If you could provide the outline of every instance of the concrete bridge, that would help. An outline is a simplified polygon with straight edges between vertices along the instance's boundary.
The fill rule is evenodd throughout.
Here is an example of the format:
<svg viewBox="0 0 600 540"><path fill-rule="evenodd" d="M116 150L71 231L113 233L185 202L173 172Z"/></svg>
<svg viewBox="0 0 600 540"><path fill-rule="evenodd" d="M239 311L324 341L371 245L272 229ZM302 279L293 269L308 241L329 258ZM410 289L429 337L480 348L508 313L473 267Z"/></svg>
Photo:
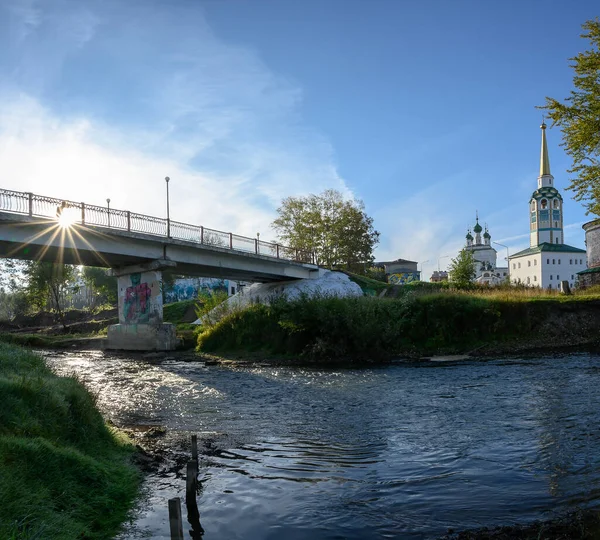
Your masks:
<svg viewBox="0 0 600 540"><path fill-rule="evenodd" d="M317 278L320 272L312 253L231 233L106 207L102 207L27 193L0 189L0 257L106 267L118 277L119 307L119 324L109 328L108 348L143 350L168 350L177 346L173 326L162 322L162 269L171 268L180 274L257 282L269 282Z"/></svg>

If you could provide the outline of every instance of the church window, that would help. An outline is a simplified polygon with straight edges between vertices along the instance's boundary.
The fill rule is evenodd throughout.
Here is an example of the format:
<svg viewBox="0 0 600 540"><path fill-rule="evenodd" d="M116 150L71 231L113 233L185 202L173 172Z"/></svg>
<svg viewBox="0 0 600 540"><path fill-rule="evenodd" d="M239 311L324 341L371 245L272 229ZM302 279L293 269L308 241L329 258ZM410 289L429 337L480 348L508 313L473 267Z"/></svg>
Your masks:
<svg viewBox="0 0 600 540"><path fill-rule="evenodd" d="M560 266L561 262L561 259L558 259L558 263Z"/></svg>
<svg viewBox="0 0 600 540"><path fill-rule="evenodd" d="M534 266L537 266L537 259L534 259Z"/></svg>
<svg viewBox="0 0 600 540"><path fill-rule="evenodd" d="M533 278L534 281L537 281L537 276L534 275Z"/></svg>
<svg viewBox="0 0 600 540"><path fill-rule="evenodd" d="M541 207L542 209L546 209L547 207L547 201L546 199L542 199L541 202Z"/></svg>
<svg viewBox="0 0 600 540"><path fill-rule="evenodd" d="M559 243L559 239L557 236L555 243L558 244Z"/></svg>
<svg viewBox="0 0 600 540"><path fill-rule="evenodd" d="M557 209L559 208L559 203L558 199L555 199L553 202L554 208Z"/></svg>
<svg viewBox="0 0 600 540"><path fill-rule="evenodd" d="M574 275L571 275L571 280L575 279L574 278Z"/></svg>
<svg viewBox="0 0 600 540"><path fill-rule="evenodd" d="M560 280L560 276L558 274L556 277L557 280Z"/></svg>
<svg viewBox="0 0 600 540"><path fill-rule="evenodd" d="M574 260L570 259L570 263L568 264L572 265L574 263L572 261Z"/></svg>
<svg viewBox="0 0 600 540"><path fill-rule="evenodd" d="M556 264L555 260L556 261L557 260L553 259L552 260L552 264Z"/></svg>
<svg viewBox="0 0 600 540"><path fill-rule="evenodd" d="M513 270L516 269L516 263L513 263Z"/></svg>
<svg viewBox="0 0 600 540"><path fill-rule="evenodd" d="M528 267L532 266L531 265L531 261L528 261Z"/></svg>
<svg viewBox="0 0 600 540"><path fill-rule="evenodd" d="M521 268L521 264L519 261L518 266L518 268Z"/></svg>
<svg viewBox="0 0 600 540"><path fill-rule="evenodd" d="M547 259L547 264L550 264L550 259Z"/></svg>
<svg viewBox="0 0 600 540"><path fill-rule="evenodd" d="M549 277L551 281L553 279L553 275L551 275Z"/></svg>
<svg viewBox="0 0 600 540"><path fill-rule="evenodd" d="M580 259L580 264L583 264L582 259Z"/></svg>

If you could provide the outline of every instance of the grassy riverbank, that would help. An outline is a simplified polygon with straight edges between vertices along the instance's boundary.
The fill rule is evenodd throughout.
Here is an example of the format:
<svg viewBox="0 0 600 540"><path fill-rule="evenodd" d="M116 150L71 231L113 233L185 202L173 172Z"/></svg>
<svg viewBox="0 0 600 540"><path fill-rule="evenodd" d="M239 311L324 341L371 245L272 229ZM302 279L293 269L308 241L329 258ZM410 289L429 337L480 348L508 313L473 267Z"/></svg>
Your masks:
<svg viewBox="0 0 600 540"><path fill-rule="evenodd" d="M46 366L40 356L11 345L0 343L0 539L104 539L113 537L126 517L137 493L140 478L136 468L130 462L134 449L130 444L107 426L95 406L93 398L76 379L55 376Z"/></svg>
<svg viewBox="0 0 600 540"><path fill-rule="evenodd" d="M598 296L561 296L528 290L449 291L432 293L410 294L410 289L406 289L398 298L329 298L303 299L291 302L279 301L269 306L253 305L242 311L231 313L214 326L204 330L198 337L198 351L211 353L254 352L260 351L271 355L293 355L318 360L385 360L397 356L417 356L478 352L485 354L509 352L522 349L562 347L568 345L576 346L595 343L600 332L600 300Z"/></svg>

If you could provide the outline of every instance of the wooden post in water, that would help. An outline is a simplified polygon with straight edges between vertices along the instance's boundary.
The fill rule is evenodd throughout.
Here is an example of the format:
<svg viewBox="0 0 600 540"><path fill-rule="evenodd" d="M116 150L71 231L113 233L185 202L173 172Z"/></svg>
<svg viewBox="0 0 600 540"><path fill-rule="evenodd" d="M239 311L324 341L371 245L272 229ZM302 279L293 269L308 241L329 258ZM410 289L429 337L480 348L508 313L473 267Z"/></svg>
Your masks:
<svg viewBox="0 0 600 540"><path fill-rule="evenodd" d="M197 435L192 435L192 459L198 462L198 458L197 439Z"/></svg>
<svg viewBox="0 0 600 540"><path fill-rule="evenodd" d="M168 500L169 517L171 540L184 540L183 530L183 526L181 508L181 502L179 497Z"/></svg>
<svg viewBox="0 0 600 540"><path fill-rule="evenodd" d="M194 540L201 539L204 531L200 523L200 515L196 500L197 488L197 483L198 465L197 461L192 460L187 463L186 480L186 504L188 515L188 521L192 528L191 535Z"/></svg>

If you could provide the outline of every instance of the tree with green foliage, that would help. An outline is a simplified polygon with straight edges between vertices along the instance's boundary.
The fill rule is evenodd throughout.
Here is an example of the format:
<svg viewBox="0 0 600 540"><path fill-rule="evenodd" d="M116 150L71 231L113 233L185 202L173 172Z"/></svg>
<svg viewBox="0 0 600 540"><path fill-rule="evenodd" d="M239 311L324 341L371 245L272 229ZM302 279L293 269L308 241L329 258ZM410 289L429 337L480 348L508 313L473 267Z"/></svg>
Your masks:
<svg viewBox="0 0 600 540"><path fill-rule="evenodd" d="M108 270L104 268L94 267L84 267L82 274L83 280L87 287L91 289L92 293L92 299L91 308L96 307L102 303L116 304L118 295L117 286L117 278L109 274Z"/></svg>
<svg viewBox="0 0 600 540"><path fill-rule="evenodd" d="M22 261L11 259L0 259L0 320L10 320L16 316L24 314L28 311L28 300L27 295L24 289L24 283L25 277L23 272L26 264Z"/></svg>
<svg viewBox="0 0 600 540"><path fill-rule="evenodd" d="M456 258L452 259L449 265L449 278L451 282L459 286L467 286L472 283L475 276L475 260L472 252L465 249L462 249Z"/></svg>
<svg viewBox="0 0 600 540"><path fill-rule="evenodd" d="M289 197L284 199L277 211L279 216L273 221L272 226L278 234L279 241L295 249L314 252L317 264L329 268L344 267L350 270L360 270L373 262L373 249L378 244L380 233L374 229L373 219L366 214L363 202L357 199L348 200L338 191L329 189L318 195L311 194L305 197Z"/></svg>
<svg viewBox="0 0 600 540"><path fill-rule="evenodd" d="M575 88L563 102L547 97L545 106L540 107L547 111L554 125L560 126L563 134L563 145L567 153L573 160L573 166L568 172L575 175L568 189L575 192L575 200L582 201L588 213L600 215L600 19L596 18L583 23L584 32L581 37L589 40L591 46L589 50L580 53L571 59L574 72L573 84Z"/></svg>
<svg viewBox="0 0 600 540"><path fill-rule="evenodd" d="M77 277L77 270L75 266L63 264L46 262L30 261L26 264L24 272L27 279L27 292L31 303L42 310L49 302L63 324L65 327L64 316L64 304L63 300L69 289Z"/></svg>

